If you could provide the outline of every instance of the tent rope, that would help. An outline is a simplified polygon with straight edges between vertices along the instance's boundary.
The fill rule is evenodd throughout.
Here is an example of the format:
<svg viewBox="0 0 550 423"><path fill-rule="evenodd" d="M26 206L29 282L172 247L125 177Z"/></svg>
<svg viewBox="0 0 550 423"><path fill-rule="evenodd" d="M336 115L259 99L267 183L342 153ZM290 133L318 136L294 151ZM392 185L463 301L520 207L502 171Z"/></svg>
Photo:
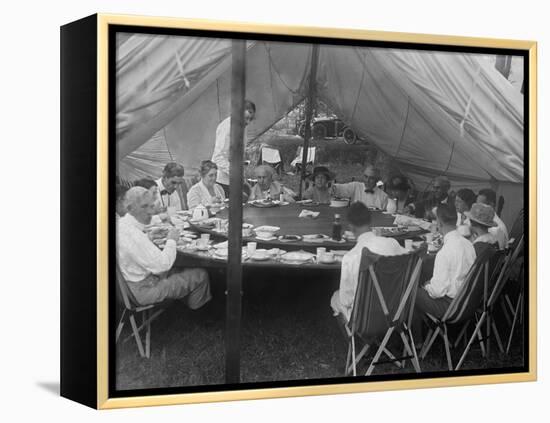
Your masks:
<svg viewBox="0 0 550 423"><path fill-rule="evenodd" d="M293 90L284 80L280 72L277 68L271 55L271 51L265 42L263 44L268 56L270 64L275 72L278 78L287 89L289 91L295 95L300 95L299 91L297 90Z"/></svg>
<svg viewBox="0 0 550 423"><path fill-rule="evenodd" d="M216 79L216 85L217 101L217 105L219 120L220 123L222 119L221 113L220 100L220 96L219 81L220 80Z"/></svg>
<svg viewBox="0 0 550 423"><path fill-rule="evenodd" d="M270 60L269 64L270 82L270 86L272 95L272 99L273 107L274 111L277 112L277 105L275 101L275 94L273 84L273 70L272 61Z"/></svg>
<svg viewBox="0 0 550 423"><path fill-rule="evenodd" d="M164 143L166 146L167 151L171 161L175 161L171 152L169 146L167 142L166 131L166 127L164 127L163 130L163 137Z"/></svg>
<svg viewBox="0 0 550 423"><path fill-rule="evenodd" d="M408 97L407 100L407 105L406 114L402 131L399 143L393 157L395 159L397 159L399 153L403 142L406 129L408 122L410 107L410 97Z"/></svg>
<svg viewBox="0 0 550 423"><path fill-rule="evenodd" d="M470 112L473 101L473 97L475 92L475 88L477 87L481 70L481 66L478 64L476 71L473 77L472 83L472 87L470 93L468 101L465 108L464 115L460 123L460 134L463 138L464 134L464 126L467 118Z"/></svg>
<svg viewBox="0 0 550 423"><path fill-rule="evenodd" d="M350 124L352 123L355 115L359 100L360 96L362 92L364 81L366 73L365 66L363 66L362 69L362 73L361 80L358 92L357 93L356 99L353 110L350 120Z"/></svg>

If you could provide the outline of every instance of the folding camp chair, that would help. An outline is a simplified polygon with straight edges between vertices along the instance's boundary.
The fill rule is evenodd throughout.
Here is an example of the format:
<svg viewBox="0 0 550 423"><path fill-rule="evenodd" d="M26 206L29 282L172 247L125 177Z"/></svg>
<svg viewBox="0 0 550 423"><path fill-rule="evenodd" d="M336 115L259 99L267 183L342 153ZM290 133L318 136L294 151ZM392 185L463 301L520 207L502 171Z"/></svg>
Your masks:
<svg viewBox="0 0 550 423"><path fill-rule="evenodd" d="M125 342L134 336L140 356L150 358L151 322L157 318L164 310L160 304L153 304L143 306L139 304L130 290L117 264L116 272L117 290L117 298L122 304L124 308L116 330L116 341L117 343L127 320L131 325L132 333L122 341ZM144 348L140 333L145 329L145 348ZM141 326L137 325L136 319L141 313Z"/></svg>
<svg viewBox="0 0 550 423"><path fill-rule="evenodd" d="M524 269L525 263L523 255L524 251L524 238L522 234L519 242L516 247L516 248L511 254L508 274L503 282L503 284L507 283L510 279L512 268L520 259L521 261L519 276L517 281L519 290L515 306L511 304L510 296L506 293L502 301L510 306L512 310L512 320L506 348L506 353L509 354L514 333L517 324L522 322L523 318L524 296Z"/></svg>
<svg viewBox="0 0 550 423"><path fill-rule="evenodd" d="M510 254L515 251L519 242L522 238L524 233L524 209L521 209L518 214L515 220L509 233L509 239L507 248ZM501 303L501 307L507 322L509 326L511 326L514 313L515 307L512 303L509 293L504 293ZM523 272L523 269L520 270Z"/></svg>
<svg viewBox="0 0 550 423"><path fill-rule="evenodd" d="M376 365L391 362L399 367L403 367L405 359L411 361L416 372L421 372L410 327L423 256L426 252L425 246L413 253L396 256L379 256L364 248L362 252L357 289L350 321L346 323L340 315L340 320L348 341L348 351L346 363L346 376L352 372L355 377L357 373L357 365L373 344L378 344L378 348L371 361L365 375L370 375ZM394 333L398 334L403 344L404 353L402 357L396 357L388 348L388 342ZM360 352L356 354L357 343L361 341L365 342ZM380 357L383 352L390 360L381 361Z"/></svg>
<svg viewBox="0 0 550 423"><path fill-rule="evenodd" d="M440 319L426 312L426 315L436 329L431 328L427 335L420 354L422 360L426 357L434 342L438 335L442 337L444 344L447 361L449 370L453 370L453 366L450 349L451 345L448 336L448 326L453 325L460 324L464 325L476 317L476 313L487 296L487 292L489 284L489 271L490 261L496 252L493 248L488 248L481 254L476 259L468 273L463 284L455 297L451 302L447 310ZM475 334L478 338L482 350L482 354L485 355L485 350L481 333L477 332ZM469 345L463 353L460 360L461 365L463 360L470 348L473 336Z"/></svg>
<svg viewBox="0 0 550 423"><path fill-rule="evenodd" d="M271 166L276 171L278 175L281 175L283 168L283 163L280 155L279 150L273 148L262 146L260 153L260 164L266 164Z"/></svg>
<svg viewBox="0 0 550 423"><path fill-rule="evenodd" d="M503 346L498 328L494 319L494 312L495 300L500 292L503 278L507 273L509 256L505 254L505 250L498 250L494 254L488 261L488 265L484 267L484 279L483 299L481 307L477 310L475 318L476 322L475 328L455 369L458 370L462 365L476 337L479 340L483 356L489 357L491 349L491 337L494 336L497 342L500 352L504 352ZM461 336L466 340L466 330L471 321L467 321L457 339L454 346L457 346ZM485 337L481 334L484 322L486 324ZM485 347L482 341L486 341Z"/></svg>
<svg viewBox="0 0 550 423"><path fill-rule="evenodd" d="M303 146L298 147L298 148L296 156L291 163L291 167L295 167L298 172L300 171L302 163L303 150ZM315 162L316 151L316 147L314 146L312 147L308 147L308 151L307 155L306 166L313 166Z"/></svg>

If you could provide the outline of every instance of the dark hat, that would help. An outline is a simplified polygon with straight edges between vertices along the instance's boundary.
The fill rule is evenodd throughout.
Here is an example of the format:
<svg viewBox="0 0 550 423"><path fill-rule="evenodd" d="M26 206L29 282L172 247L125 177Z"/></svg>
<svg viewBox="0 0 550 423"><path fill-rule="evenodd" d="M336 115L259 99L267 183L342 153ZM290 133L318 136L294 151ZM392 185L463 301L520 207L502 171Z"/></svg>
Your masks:
<svg viewBox="0 0 550 423"><path fill-rule="evenodd" d="M327 167L323 166L318 166L313 169L313 178L314 178L319 174L323 174L328 178L326 179L330 180L334 179L335 176L333 172L330 171Z"/></svg>
<svg viewBox="0 0 550 423"><path fill-rule="evenodd" d="M476 222L484 226L493 227L498 225L494 221L495 212L493 208L489 205L484 204L480 203L474 203L471 208L469 212L464 212L464 215L472 221Z"/></svg>
<svg viewBox="0 0 550 423"><path fill-rule="evenodd" d="M390 179L390 182L388 188L390 190L394 190L405 191L411 188L406 178L405 178L401 176L395 176Z"/></svg>

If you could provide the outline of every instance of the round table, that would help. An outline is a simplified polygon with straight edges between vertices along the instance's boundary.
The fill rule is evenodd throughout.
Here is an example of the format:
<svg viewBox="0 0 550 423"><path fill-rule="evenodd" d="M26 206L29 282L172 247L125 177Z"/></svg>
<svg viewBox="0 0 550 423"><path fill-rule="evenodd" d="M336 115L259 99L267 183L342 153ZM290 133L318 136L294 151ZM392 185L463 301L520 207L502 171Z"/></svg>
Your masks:
<svg viewBox="0 0 550 423"><path fill-rule="evenodd" d="M343 232L348 228L346 217L348 208L335 208L325 205L311 206L293 203L288 205L264 208L253 206L249 204L243 206L243 223L252 224L255 228L263 225L276 226L280 228L276 235L298 235L321 234L331 236L335 214L340 214ZM314 251L318 247L323 247L335 250L349 250L355 245L355 241L335 241L331 239L309 241L282 241L278 239L264 240L253 237L243 237L243 242L257 242L260 248L278 248L286 250L305 250ZM371 227L394 227L394 216L380 211L371 211ZM414 238L427 231L421 230L417 231L389 235L400 241L410 238ZM211 229L202 228L197 225L192 225L193 229L203 233L209 233L213 236L227 238L226 234L217 232ZM306 217L298 217L302 209L320 213L316 218ZM224 209L215 216L227 220L228 210Z"/></svg>

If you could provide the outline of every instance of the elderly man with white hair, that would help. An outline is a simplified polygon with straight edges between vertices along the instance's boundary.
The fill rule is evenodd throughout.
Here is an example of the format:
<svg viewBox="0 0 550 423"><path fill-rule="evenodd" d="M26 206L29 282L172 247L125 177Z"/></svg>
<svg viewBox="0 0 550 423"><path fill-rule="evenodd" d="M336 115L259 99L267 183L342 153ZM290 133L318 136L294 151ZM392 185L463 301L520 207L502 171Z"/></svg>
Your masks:
<svg viewBox="0 0 550 423"><path fill-rule="evenodd" d="M257 182L252 189L249 198L250 201L255 200L268 199L279 200L281 192L283 195L283 200L289 202L295 202L294 197L296 194L291 190L283 186L278 181L274 181L273 178L275 172L273 168L267 165L261 165L255 168L255 174L257 178Z"/></svg>
<svg viewBox="0 0 550 423"><path fill-rule="evenodd" d="M190 269L173 269L176 256L176 244L180 232L175 228L169 229L165 246L162 251L152 242L144 231L155 212L155 199L149 191L142 187L133 187L126 194L127 214L119 219L117 223L117 252L118 264L122 273L137 301L143 305L157 303L167 299L185 299L190 309L198 309L211 299L208 273L203 269L198 268Z"/></svg>
<svg viewBox="0 0 550 423"><path fill-rule="evenodd" d="M376 208L385 211L388 199L388 195L376 185L380 178L380 174L378 169L371 165L367 165L363 172L363 182L359 181L354 181L342 184L333 184L332 194L337 197L350 198L351 203L360 202L370 208Z"/></svg>
<svg viewBox="0 0 550 423"><path fill-rule="evenodd" d="M445 175L441 175L434 178L434 179L431 191L427 197L423 199L408 205L409 213L414 214L416 217L425 218L432 220L436 218L435 213L435 208L441 204L454 204L454 197L450 192L451 184L449 179Z"/></svg>

